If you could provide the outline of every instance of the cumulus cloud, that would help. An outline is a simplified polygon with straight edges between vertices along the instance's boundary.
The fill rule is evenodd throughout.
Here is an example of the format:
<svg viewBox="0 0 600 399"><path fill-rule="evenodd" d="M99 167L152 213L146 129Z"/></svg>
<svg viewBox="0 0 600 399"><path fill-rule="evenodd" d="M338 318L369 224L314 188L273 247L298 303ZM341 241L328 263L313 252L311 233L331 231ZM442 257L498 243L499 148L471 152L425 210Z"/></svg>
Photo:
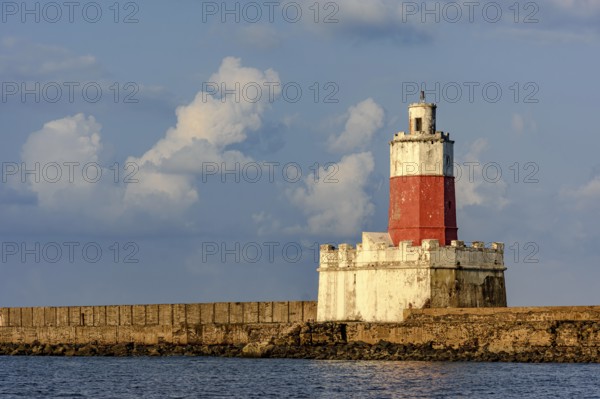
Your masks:
<svg viewBox="0 0 600 399"><path fill-rule="evenodd" d="M36 169L38 178L29 174L26 184L22 184L19 170L12 177L10 198L26 198L28 194L34 194L40 209L80 214L108 222L117 220L129 211L150 213L158 217L167 217L182 214L200 198L195 179L202 173L202 162L226 163L243 162L250 159L238 150L229 149L228 146L246 141L248 134L261 128L263 115L270 103L267 95L259 101L223 97L221 93L199 92L189 104L181 106L176 110L177 122L165 135L140 157L130 157L115 170L102 162L101 126L94 118L80 113L45 123L41 129L30 134L22 148L21 157L22 165L14 164L17 169ZM279 83L278 73L270 69L263 71L242 66L240 59L228 57L222 60L219 70L208 79L227 88L251 84ZM124 184L124 175L129 172L134 181ZM274 96L280 93L274 85ZM119 173L118 180L114 180L115 173ZM63 174L57 180L56 173ZM98 172L102 178L95 179ZM133 169L125 169L130 164Z"/></svg>
<svg viewBox="0 0 600 399"><path fill-rule="evenodd" d="M503 208L511 202L506 198L507 184L503 179L497 179L498 166L494 164L483 162L481 155L489 148L489 144L487 140L482 138L477 138L471 145L467 153L455 168L457 205L459 209L468 206L479 206Z"/></svg>
<svg viewBox="0 0 600 399"><path fill-rule="evenodd" d="M204 141L218 152L228 145L241 142L246 139L248 131L254 131L261 127L263 114L268 105L268 96L264 96L258 101L248 101L241 95L237 100L234 96L223 98L221 91L215 96L205 92L199 92L191 103L177 108L177 122L176 126L168 130L165 137L157 143L138 160L141 164L150 163L159 166L179 151L197 141ZM254 68L242 67L240 58L227 57L223 60L218 72L214 74L209 78L208 82L215 83L219 89L223 85L228 89L241 88L248 84L255 85L265 88L268 83L280 83L278 74L270 68L263 72ZM279 94L279 86L274 87L275 95Z"/></svg>
<svg viewBox="0 0 600 399"><path fill-rule="evenodd" d="M369 216L373 215L375 207L367 190L367 186L375 165L374 158L370 151L364 151L370 146L373 136L384 124L385 114L383 108L370 97L354 105L350 106L347 111L338 121L344 124L344 129L340 134L330 136L327 141L327 146L330 152L345 153L338 162L326 168L321 166L317 175L326 178L316 179L312 176L305 178L300 187L287 190L286 194L291 203L303 211L307 218L306 226L298 225L284 229L290 233L326 234L340 237L354 234L360 230ZM350 153L361 150L364 152Z"/></svg>
<svg viewBox="0 0 600 399"><path fill-rule="evenodd" d="M346 120L344 131L337 136L331 136L328 141L329 150L335 152L346 152L358 149L365 149L370 143L375 132L383 126L385 113L382 107L375 102L371 97L351 107L350 106L345 116Z"/></svg>
<svg viewBox="0 0 600 399"><path fill-rule="evenodd" d="M374 160L371 152L364 152L344 156L336 165L337 173L332 174L330 170L321 169L319 176L329 176L334 181L316 180L311 176L304 179L303 186L288 190L287 194L292 204L302 209L307 218L307 226L295 229L302 230L315 234L332 234L338 236L346 236L358 233L367 217L371 216L375 209L370 197L365 190L369 175L374 171Z"/></svg>
<svg viewBox="0 0 600 399"><path fill-rule="evenodd" d="M30 134L21 150L21 162L3 164L5 185L4 189L9 195L6 200L16 199L20 205L35 205L35 208L22 208L13 210L25 212L21 215L27 219L42 217L51 225L60 219L60 228L98 231L108 227L114 228L114 223L123 216L125 209L122 201L124 192L123 183L124 170L122 164L105 164L102 159L103 150L101 130L101 126L92 115L77 114L45 123L41 129Z"/></svg>
<svg viewBox="0 0 600 399"><path fill-rule="evenodd" d="M219 90L222 88L238 90L243 92L242 88L256 86L264 90L268 87L273 87L273 96L280 94L278 73L269 68L265 71L242 66L239 58L227 57L222 62L218 71L209 78L208 82L214 83L215 93L199 92L190 104L176 108L177 122L175 127L169 129L164 137L139 158L131 157L127 162L133 162L140 166L140 184L127 186L126 201L142 206L150 206L155 195L163 201L168 199L185 207L195 202L200 197L193 184L193 178L201 172L202 164L206 162L240 162L248 159L241 152L232 150L227 150L227 146L245 141L249 132L258 130L262 125L262 117L269 104L269 95L264 95L256 101L254 95L250 101L242 95L229 97Z"/></svg>
<svg viewBox="0 0 600 399"><path fill-rule="evenodd" d="M39 204L43 207L59 207L75 193L90 193L95 186L89 181L95 181L98 173L102 173L99 168L98 156L102 148L100 132L101 127L92 116L87 117L82 114L72 116L48 122L39 130L30 135L22 148L21 156L22 162L19 168L20 180L9 179L13 183L19 183L25 178L28 187L37 194ZM34 172L25 175L25 170Z"/></svg>
<svg viewBox="0 0 600 399"><path fill-rule="evenodd" d="M267 96L255 101L223 97L223 93L199 92L191 102L176 109L177 123L167 130L165 135L140 156L130 156L123 165L135 165L135 184L113 184L112 172L106 165L99 170L106 177L99 182L91 183L81 177L81 167L89 163L103 165L102 152L101 125L91 116L79 114L48 122L38 131L31 134L22 148L22 161L27 164L78 163L77 177L73 183L64 178L58 184L45 181L28 183L27 189L35 194L41 209L74 213L110 224L148 214L157 220L176 219L203 197L197 185L204 163L226 163L245 162L253 160L238 149L240 144L248 140L249 135L263 128L263 119L270 102ZM367 183L374 169L374 158L370 151L342 155L341 160L326 170L322 167L317 175L328 178L316 181L312 174L292 188L282 191L284 196L306 216L307 224L291 228L302 232L340 236L355 234L374 211L374 206L367 191ZM344 128L338 136L330 138L329 147L337 152L351 152L364 149L370 142L377 130L383 126L384 110L370 98L348 108L342 120ZM208 81L230 88L250 83L262 86L280 82L278 74L270 68L264 71L242 66L240 59L227 57ZM252 218L261 236L290 230L269 210L253 212ZM276 88L274 95L280 95Z"/></svg>
<svg viewBox="0 0 600 399"><path fill-rule="evenodd" d="M42 162L65 162L69 161L86 162L94 162L98 160L98 154L102 147L100 140L100 132L101 126L92 115L87 117L81 113L71 117L67 117L45 123L42 129L31 134L22 148L22 159L27 162L37 161Z"/></svg>

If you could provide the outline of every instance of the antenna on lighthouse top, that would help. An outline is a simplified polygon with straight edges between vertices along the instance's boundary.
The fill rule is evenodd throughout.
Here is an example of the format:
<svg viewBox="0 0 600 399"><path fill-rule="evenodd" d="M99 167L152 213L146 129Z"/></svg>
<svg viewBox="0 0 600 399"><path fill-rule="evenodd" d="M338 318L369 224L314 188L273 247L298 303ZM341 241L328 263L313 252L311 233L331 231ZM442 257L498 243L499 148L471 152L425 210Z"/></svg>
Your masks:
<svg viewBox="0 0 600 399"><path fill-rule="evenodd" d="M425 102L425 93L424 91L420 91L420 102L423 103Z"/></svg>

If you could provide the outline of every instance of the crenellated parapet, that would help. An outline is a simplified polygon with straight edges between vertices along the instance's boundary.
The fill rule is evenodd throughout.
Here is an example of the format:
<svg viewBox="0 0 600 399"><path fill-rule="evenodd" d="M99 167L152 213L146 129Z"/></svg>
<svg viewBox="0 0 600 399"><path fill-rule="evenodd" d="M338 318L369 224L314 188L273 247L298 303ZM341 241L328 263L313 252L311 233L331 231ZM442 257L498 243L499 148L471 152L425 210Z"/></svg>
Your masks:
<svg viewBox="0 0 600 399"><path fill-rule="evenodd" d="M392 142L401 141L450 141L450 134L442 131L435 131L434 133L427 135L416 135L408 133L404 131L399 132L395 133Z"/></svg>
<svg viewBox="0 0 600 399"><path fill-rule="evenodd" d="M338 248L328 244L320 246L320 270L331 269L407 268L440 268L465 269L474 268L480 270L490 269L497 270L505 270L504 263L504 243L494 242L487 246L481 241L475 241L467 246L464 241L453 240L449 246L440 246L438 240L423 240L421 245L416 246L412 245L412 241L403 241L396 247L388 241L374 242L369 236L378 233L363 233L363 242L353 246L349 244L340 244Z"/></svg>

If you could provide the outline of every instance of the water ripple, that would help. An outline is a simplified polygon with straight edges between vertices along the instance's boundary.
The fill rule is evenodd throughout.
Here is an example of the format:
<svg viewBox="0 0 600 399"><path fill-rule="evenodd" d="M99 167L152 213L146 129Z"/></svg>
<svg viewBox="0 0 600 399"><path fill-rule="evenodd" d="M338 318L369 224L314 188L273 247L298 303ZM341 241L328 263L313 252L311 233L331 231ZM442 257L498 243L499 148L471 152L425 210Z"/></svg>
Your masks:
<svg viewBox="0 0 600 399"><path fill-rule="evenodd" d="M414 398L521 398L554 397L600 398L600 383L596 377L600 371L600 364L540 364L346 361L326 361L279 359L250 359L170 357L159 358L81 358L41 357L0 357L0 398L170 398L174 399L197 398Z"/></svg>

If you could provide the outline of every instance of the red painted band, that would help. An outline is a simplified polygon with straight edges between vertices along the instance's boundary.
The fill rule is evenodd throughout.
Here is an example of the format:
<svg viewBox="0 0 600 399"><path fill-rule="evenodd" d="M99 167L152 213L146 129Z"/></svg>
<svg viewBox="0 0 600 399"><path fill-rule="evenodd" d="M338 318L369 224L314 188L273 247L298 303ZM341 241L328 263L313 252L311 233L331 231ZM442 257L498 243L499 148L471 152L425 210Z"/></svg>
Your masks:
<svg viewBox="0 0 600 399"><path fill-rule="evenodd" d="M450 241L457 239L456 207L455 198L454 177L440 176L399 176L390 178L390 201L388 230L393 242L396 246L402 241L410 240L415 245L420 245L423 239L438 239L441 245L450 245Z"/></svg>

